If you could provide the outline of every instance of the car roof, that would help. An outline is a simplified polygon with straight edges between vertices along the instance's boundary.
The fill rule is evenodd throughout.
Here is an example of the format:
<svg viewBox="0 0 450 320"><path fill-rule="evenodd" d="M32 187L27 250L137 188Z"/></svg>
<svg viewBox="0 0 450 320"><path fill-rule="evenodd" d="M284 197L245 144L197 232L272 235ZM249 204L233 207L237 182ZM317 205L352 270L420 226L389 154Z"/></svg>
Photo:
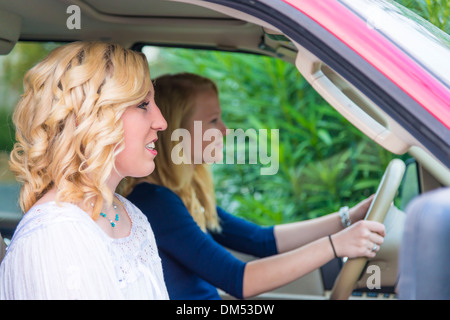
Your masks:
<svg viewBox="0 0 450 320"><path fill-rule="evenodd" d="M0 0L0 8L6 11L18 14L22 22L20 36L21 40L38 40L63 41L86 40L99 40L119 43L127 47L139 42L169 45L182 43L187 46L208 46L232 50L245 50L258 48L263 31L261 27L202 6L163 0L135 0L119 1L99 0L69 1L47 0L39 0L39 4L35 6L35 1L19 0L15 1L5 0ZM71 12L71 4L80 7L81 17L81 24L79 29L69 29L66 24Z"/></svg>

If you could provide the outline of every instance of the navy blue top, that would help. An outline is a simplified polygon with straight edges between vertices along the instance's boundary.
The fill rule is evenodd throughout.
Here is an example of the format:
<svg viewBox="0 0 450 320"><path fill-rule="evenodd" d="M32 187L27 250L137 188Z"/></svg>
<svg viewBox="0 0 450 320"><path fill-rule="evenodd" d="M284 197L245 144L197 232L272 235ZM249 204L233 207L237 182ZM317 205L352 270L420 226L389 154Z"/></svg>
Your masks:
<svg viewBox="0 0 450 320"><path fill-rule="evenodd" d="M147 216L153 230L161 259L164 273L164 277L170 299L202 300L211 299L220 299L216 287L238 298L243 298L243 278L245 263L233 256L222 246L258 257L270 256L277 253L273 227L262 227L232 215L217 206L220 224L222 229L220 233L206 233L201 230L188 211L181 199L172 191L168 188L148 183L141 183L136 186L127 198L134 204Z"/></svg>

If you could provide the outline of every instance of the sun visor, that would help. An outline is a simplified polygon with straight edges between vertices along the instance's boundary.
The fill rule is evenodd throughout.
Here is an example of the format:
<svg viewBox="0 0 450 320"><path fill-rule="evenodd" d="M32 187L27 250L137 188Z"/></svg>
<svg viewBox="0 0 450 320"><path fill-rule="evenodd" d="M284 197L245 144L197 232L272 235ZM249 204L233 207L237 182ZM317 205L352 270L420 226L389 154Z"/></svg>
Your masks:
<svg viewBox="0 0 450 320"><path fill-rule="evenodd" d="M21 19L18 15L5 11L0 8L0 55L5 55L9 53L12 49L18 40L20 35L21 27Z"/></svg>

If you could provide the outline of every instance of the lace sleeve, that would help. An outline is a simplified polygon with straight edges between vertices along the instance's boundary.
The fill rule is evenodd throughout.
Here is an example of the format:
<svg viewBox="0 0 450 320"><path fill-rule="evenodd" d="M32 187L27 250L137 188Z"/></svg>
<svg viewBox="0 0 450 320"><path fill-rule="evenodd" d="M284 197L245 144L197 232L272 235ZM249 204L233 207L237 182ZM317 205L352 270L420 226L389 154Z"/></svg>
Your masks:
<svg viewBox="0 0 450 320"><path fill-rule="evenodd" d="M66 207L64 212L31 212L27 213L15 234L5 257L0 267L0 299L123 299L122 294L117 284L114 268L107 247L104 243L105 239L99 235L90 217L84 216L73 207L68 211ZM35 211L45 210L41 208Z"/></svg>

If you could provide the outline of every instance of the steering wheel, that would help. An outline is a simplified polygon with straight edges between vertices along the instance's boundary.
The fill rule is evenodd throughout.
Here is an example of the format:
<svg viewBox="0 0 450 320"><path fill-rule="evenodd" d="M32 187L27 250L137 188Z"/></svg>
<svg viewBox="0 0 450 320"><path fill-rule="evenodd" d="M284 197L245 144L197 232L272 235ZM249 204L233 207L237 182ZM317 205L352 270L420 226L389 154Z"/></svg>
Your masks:
<svg viewBox="0 0 450 320"><path fill-rule="evenodd" d="M404 174L405 168L404 162L398 159L394 159L389 164L383 176L371 205L368 210L365 219L372 221L383 222L391 205L402 180ZM334 284L330 298L332 300L341 300L348 299L351 294L356 283L367 262L368 258L366 257L348 259L341 270Z"/></svg>

